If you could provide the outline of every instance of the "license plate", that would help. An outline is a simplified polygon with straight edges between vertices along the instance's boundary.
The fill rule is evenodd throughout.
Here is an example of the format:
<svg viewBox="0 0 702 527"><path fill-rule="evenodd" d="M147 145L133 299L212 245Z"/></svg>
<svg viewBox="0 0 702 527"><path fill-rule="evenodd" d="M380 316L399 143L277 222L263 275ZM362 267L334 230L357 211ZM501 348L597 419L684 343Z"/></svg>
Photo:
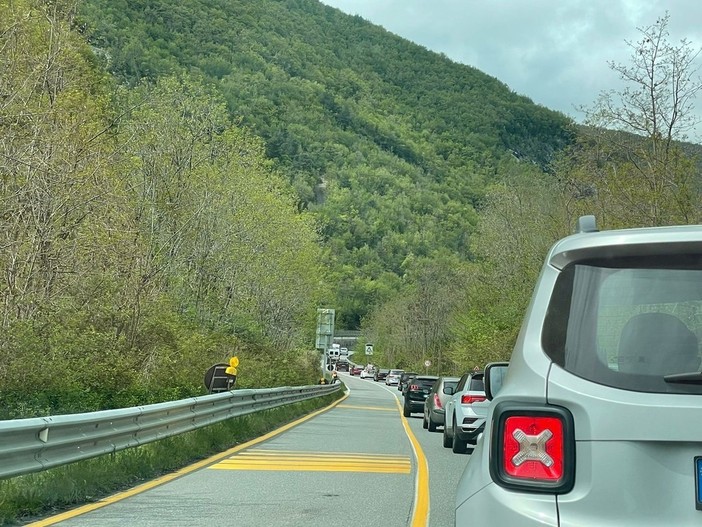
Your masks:
<svg viewBox="0 0 702 527"><path fill-rule="evenodd" d="M702 456L698 456L694 458L695 476L695 483L696 505L696 510L702 510Z"/></svg>

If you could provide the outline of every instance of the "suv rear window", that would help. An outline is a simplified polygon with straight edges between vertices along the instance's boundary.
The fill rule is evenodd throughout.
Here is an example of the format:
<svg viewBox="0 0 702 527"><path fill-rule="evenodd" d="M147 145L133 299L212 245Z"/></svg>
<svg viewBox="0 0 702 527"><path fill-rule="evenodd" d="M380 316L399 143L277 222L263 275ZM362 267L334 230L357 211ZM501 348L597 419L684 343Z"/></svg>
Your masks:
<svg viewBox="0 0 702 527"><path fill-rule="evenodd" d="M483 376L481 373L479 376L473 376L470 381L469 391L484 391L484 387Z"/></svg>
<svg viewBox="0 0 702 527"><path fill-rule="evenodd" d="M431 388L434 384L436 382L436 378L428 378L430 379L420 377L412 381L412 382L417 384L423 388Z"/></svg>
<svg viewBox="0 0 702 527"><path fill-rule="evenodd" d="M548 309L542 335L542 347L552 360L573 374L604 385L636 391L659 393L702 393L702 384L670 382L663 377L673 374L692 373L700 371L699 338L702 334L702 257L698 255L676 256L625 259L583 262L566 267L558 278Z"/></svg>

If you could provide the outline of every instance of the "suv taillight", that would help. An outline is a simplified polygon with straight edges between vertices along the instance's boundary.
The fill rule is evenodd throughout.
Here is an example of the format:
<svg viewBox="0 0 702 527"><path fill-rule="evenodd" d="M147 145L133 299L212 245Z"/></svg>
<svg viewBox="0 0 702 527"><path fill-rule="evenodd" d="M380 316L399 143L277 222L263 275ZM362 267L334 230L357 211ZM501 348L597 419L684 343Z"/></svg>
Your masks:
<svg viewBox="0 0 702 527"><path fill-rule="evenodd" d="M574 485L575 467L575 451L573 418L569 411L561 407L528 405L520 406L510 403L499 403L494 410L492 424L491 453L490 472L493 479L497 484L511 489L536 492L563 493L569 492Z"/></svg>
<svg viewBox="0 0 702 527"><path fill-rule="evenodd" d="M471 404L475 402L479 402L487 400L485 396L471 395L467 394L463 394L461 397L461 404Z"/></svg>
<svg viewBox="0 0 702 527"><path fill-rule="evenodd" d="M434 404L435 408L440 409L442 408L442 404L439 395L435 393L433 397L434 399Z"/></svg>

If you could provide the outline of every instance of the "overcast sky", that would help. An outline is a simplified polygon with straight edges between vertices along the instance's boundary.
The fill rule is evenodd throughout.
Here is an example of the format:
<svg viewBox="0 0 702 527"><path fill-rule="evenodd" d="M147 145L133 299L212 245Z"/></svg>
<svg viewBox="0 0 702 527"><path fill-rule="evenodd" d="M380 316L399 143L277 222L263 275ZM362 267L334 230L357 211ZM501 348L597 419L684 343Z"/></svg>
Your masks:
<svg viewBox="0 0 702 527"><path fill-rule="evenodd" d="M321 0L326 4L350 14L355 14L392 32L436 52L442 52L454 61L473 66L505 83L513 90L549 108L558 110L580 121L582 116L576 108L582 105L591 106L602 91L622 87L617 75L608 66L608 61L630 64L631 50L624 41L636 43L642 35L636 29L652 25L667 11L670 15L669 41L677 45L684 37L698 49L702 44L702 0ZM702 97L697 97L696 114L702 115Z"/></svg>

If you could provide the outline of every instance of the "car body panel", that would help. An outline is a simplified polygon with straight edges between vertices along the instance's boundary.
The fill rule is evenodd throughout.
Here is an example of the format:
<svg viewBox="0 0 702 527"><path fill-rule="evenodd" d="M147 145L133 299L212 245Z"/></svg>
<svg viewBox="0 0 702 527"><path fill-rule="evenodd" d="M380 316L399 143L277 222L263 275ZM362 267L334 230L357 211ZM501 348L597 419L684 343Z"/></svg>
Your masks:
<svg viewBox="0 0 702 527"><path fill-rule="evenodd" d="M457 390L447 401L445 407L445 421L444 434L452 439L455 432L461 441L474 442L481 430L485 422L486 414L479 415L473 411L473 404L463 404L460 402L463 395L469 394L470 395L484 397L485 395L484 389L474 389L476 386L470 386L478 381L482 388L482 372L468 372L461 377L457 386Z"/></svg>
<svg viewBox="0 0 702 527"><path fill-rule="evenodd" d="M558 514L555 495L535 495L526 501L520 494L507 490L484 478L485 462L489 449L483 448L484 440L482 436L478 441L458 485L455 521L456 527L501 527L508 526L531 527L558 527ZM499 503L500 507L495 507L495 503Z"/></svg>
<svg viewBox="0 0 702 527"><path fill-rule="evenodd" d="M698 380L688 384L661 382L669 370L654 372L652 364L667 366L659 356L677 357L678 347L662 345L654 348L656 355L650 360L641 351L632 371L622 351L625 324L642 313L669 313L668 303L693 334L702 336L702 308L696 308L692 301L702 302L702 280L695 279L702 268L702 226L688 226L579 234L557 242L547 256L522 325L502 387L487 409L487 424L459 482L456 498L456 525L487 526L516 525L573 527L582 525L619 526L693 525L702 523L702 510L696 510L695 457L702 456L702 389ZM491 474L491 449L500 444L493 436L499 406L504 403L562 408L572 417L574 425L572 430L574 483L559 493L504 488ZM559 348L556 356L547 329L548 316L554 317L550 300L568 272L580 273L578 287L572 286L573 303L569 309L572 324L560 326L566 338L582 339ZM628 276L638 279L650 275L652 282L630 280L629 294L620 294L615 287ZM690 272L689 292L680 287L677 275ZM663 388L651 392L645 381L653 377ZM588 372L582 357L603 367ZM632 383L631 388L613 382ZM605 278L592 278L599 271ZM613 354L619 363L612 363Z"/></svg>
<svg viewBox="0 0 702 527"><path fill-rule="evenodd" d="M349 372L350 368L349 363L345 361L341 361L337 362L336 367L337 371L342 371Z"/></svg>
<svg viewBox="0 0 702 527"><path fill-rule="evenodd" d="M381 381L385 381L386 378L390 370L388 369L379 369L381 368L377 369L374 375L374 381L378 382Z"/></svg>
<svg viewBox="0 0 702 527"><path fill-rule="evenodd" d="M443 426L445 421L445 407L446 403L451 396L444 393L443 389L447 386L455 388L459 381L459 377L440 377L433 386L425 401L424 413L425 421L433 425L431 428L435 426ZM433 395L437 393L440 403L440 407L435 404Z"/></svg>
<svg viewBox="0 0 702 527"><path fill-rule="evenodd" d="M404 392L404 390L408 380L412 377L419 375L415 372L403 372L400 377L400 379L398 383L398 390L402 392Z"/></svg>
<svg viewBox="0 0 702 527"><path fill-rule="evenodd" d="M360 373L360 378L365 379L370 378L374 378L374 374L375 374L374 370L371 368L364 368Z"/></svg>
<svg viewBox="0 0 702 527"><path fill-rule="evenodd" d="M403 409L405 414L423 411L425 400L430 392L431 388L438 378L437 376L425 376L421 375L419 376L412 377L404 394L403 405Z"/></svg>
<svg viewBox="0 0 702 527"><path fill-rule="evenodd" d="M389 373L387 374L386 379L385 381L386 385L397 385L399 382L400 377L403 372L403 370L397 369L391 369Z"/></svg>

